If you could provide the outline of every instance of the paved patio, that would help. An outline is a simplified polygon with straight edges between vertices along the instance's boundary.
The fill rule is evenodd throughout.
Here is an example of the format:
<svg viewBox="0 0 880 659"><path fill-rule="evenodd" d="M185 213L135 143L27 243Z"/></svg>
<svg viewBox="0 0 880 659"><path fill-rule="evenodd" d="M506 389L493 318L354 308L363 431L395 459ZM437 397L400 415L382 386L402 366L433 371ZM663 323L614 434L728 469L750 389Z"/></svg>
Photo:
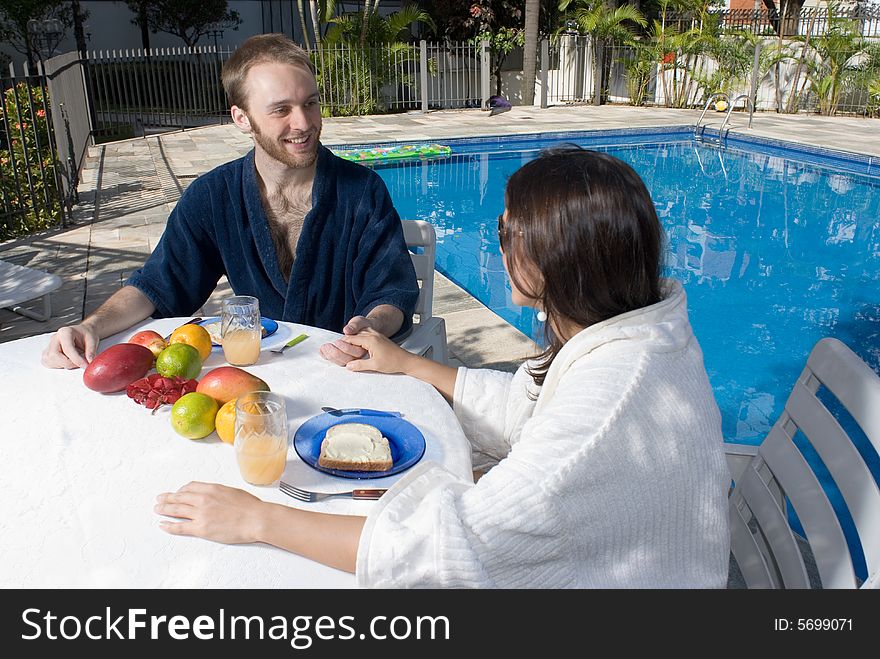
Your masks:
<svg viewBox="0 0 880 659"><path fill-rule="evenodd" d="M0 309L0 343L53 330L80 320L100 305L152 251L163 231L167 217L183 190L197 176L250 150L252 140L229 124L130 140L93 147L83 168L79 202L72 226L0 244L0 259L52 271L64 279L63 287L52 295L53 316L46 324L30 320ZM470 110L326 119L322 140L327 146L373 142L439 140L444 138L695 124L700 113L696 111L611 106L609 107L517 108L491 118L486 111ZM535 350L534 343L439 273L435 283L435 314L445 318L453 364L511 369ZM732 114L732 131L838 149L880 157L880 122L871 119L755 114L753 129L747 130L747 115ZM223 281L199 315L216 315L219 299L230 292ZM724 115L710 112L705 123L717 129Z"/></svg>

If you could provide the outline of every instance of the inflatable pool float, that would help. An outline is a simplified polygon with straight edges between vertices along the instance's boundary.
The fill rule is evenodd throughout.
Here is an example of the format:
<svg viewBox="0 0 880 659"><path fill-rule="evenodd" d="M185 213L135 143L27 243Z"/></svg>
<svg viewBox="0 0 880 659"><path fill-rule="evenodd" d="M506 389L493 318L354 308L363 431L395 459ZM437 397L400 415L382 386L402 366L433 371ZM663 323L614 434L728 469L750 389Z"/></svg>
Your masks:
<svg viewBox="0 0 880 659"><path fill-rule="evenodd" d="M451 154L451 147L438 144L403 144L399 145L354 149L348 149L332 150L336 155L347 160L365 163L402 159L447 157Z"/></svg>

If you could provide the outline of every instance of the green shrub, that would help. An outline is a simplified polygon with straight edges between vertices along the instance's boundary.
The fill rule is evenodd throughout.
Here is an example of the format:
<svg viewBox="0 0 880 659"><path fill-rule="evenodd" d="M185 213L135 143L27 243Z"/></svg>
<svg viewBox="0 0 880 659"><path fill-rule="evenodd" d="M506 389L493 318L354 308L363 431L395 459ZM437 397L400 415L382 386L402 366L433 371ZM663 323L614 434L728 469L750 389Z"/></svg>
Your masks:
<svg viewBox="0 0 880 659"><path fill-rule="evenodd" d="M46 115L42 89L20 83L4 91L0 108L0 130L7 129L7 134L0 133L0 240L5 240L54 226L61 222L62 212L54 171L55 158L50 143L49 128Z"/></svg>

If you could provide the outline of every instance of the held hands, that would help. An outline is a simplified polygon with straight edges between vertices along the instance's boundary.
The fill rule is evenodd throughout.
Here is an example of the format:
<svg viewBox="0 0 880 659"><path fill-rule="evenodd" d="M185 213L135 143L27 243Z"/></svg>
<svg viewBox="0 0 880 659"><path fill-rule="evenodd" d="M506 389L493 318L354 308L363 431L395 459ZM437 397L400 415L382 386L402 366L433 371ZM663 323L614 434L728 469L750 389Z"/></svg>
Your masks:
<svg viewBox="0 0 880 659"><path fill-rule="evenodd" d="M99 341L99 335L87 325L81 324L60 328L51 338L48 345L43 352L41 360L42 364L49 368L63 368L67 369L84 368L94 359Z"/></svg>
<svg viewBox="0 0 880 659"><path fill-rule="evenodd" d="M340 366L345 366L354 360L360 359L366 355L366 351L350 343L346 342L346 336L331 343L327 343L322 345L319 350L322 357ZM368 318L363 316L354 316L346 325L343 329L343 334L348 335L354 335L364 330L374 328L372 321Z"/></svg>
<svg viewBox="0 0 880 659"><path fill-rule="evenodd" d="M406 373L407 362L414 356L380 333L372 329L366 329L356 335L343 337L341 341L364 351L368 358L353 360L346 364L347 369L353 371L371 371L383 373Z"/></svg>
<svg viewBox="0 0 880 659"><path fill-rule="evenodd" d="M159 528L173 535L190 535L227 544L257 543L260 512L265 503L259 499L244 491L216 484L191 482L174 493L165 493L158 496L154 511L158 514L181 519L177 522L162 521Z"/></svg>

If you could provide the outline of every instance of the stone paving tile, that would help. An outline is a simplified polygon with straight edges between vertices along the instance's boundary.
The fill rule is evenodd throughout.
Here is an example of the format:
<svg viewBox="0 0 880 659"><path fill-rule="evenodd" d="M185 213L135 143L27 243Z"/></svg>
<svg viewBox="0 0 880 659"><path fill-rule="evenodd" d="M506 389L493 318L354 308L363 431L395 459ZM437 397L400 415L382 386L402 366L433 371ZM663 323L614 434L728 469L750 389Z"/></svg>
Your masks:
<svg viewBox="0 0 880 659"><path fill-rule="evenodd" d="M484 307L479 309L475 309L444 314L449 348L456 358L467 366L476 367L495 362L508 362L521 361L538 353L538 348L531 340L494 313Z"/></svg>

